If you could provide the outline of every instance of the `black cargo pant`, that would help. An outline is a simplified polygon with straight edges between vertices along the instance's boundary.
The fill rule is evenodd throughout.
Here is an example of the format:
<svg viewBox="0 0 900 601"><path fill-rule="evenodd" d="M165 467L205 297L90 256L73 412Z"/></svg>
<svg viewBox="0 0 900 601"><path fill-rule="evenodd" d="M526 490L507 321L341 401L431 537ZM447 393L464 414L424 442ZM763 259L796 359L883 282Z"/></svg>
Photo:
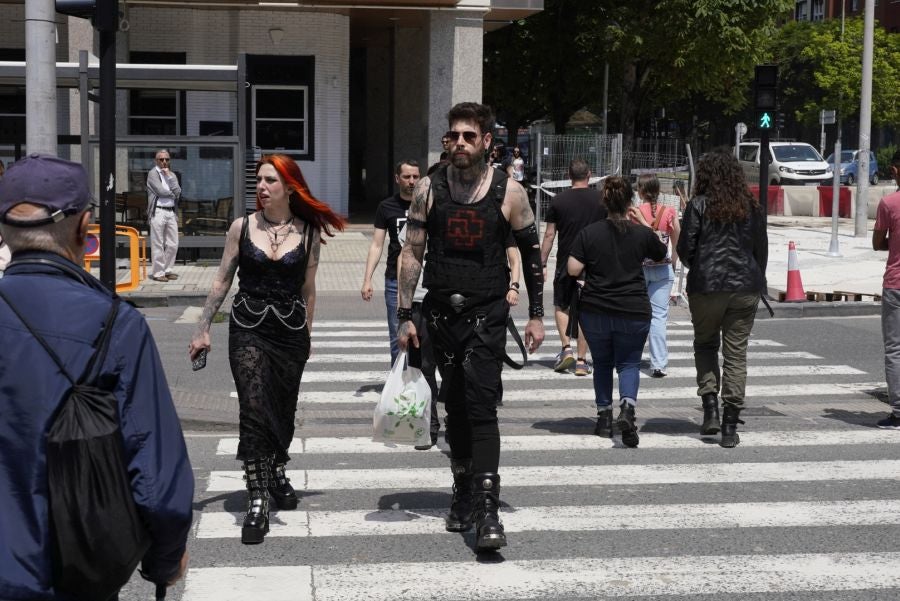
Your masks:
<svg viewBox="0 0 900 601"><path fill-rule="evenodd" d="M505 352L506 330L509 307L503 297L467 307L458 313L434 294L429 293L423 303L423 313L432 342L435 361L442 377L439 399L444 403L447 414L447 430L452 459L460 461L471 459L473 473L496 473L499 465L500 440L497 413L498 395L501 389L502 358Z"/></svg>

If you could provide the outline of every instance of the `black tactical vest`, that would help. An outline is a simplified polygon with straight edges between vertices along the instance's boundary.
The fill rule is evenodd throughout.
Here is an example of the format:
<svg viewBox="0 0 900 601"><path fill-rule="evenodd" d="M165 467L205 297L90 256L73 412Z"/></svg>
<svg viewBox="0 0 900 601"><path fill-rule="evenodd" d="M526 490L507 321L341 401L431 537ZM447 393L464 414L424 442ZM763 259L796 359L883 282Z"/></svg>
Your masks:
<svg viewBox="0 0 900 601"><path fill-rule="evenodd" d="M499 170L494 170L489 192L482 199L470 204L460 204L451 198L447 176L447 166L443 166L432 173L430 187L432 207L427 219L428 247L422 285L430 291L445 294L459 293L467 296L492 297L505 295L509 285L509 272L506 254L506 241L510 234L510 225L500 210L505 196L508 176Z"/></svg>

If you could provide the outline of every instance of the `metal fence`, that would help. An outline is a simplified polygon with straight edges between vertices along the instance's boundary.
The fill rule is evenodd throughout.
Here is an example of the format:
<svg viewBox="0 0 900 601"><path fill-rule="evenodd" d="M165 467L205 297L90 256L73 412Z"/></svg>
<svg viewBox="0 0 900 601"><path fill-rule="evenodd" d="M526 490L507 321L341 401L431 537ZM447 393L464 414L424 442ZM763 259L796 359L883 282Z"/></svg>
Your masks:
<svg viewBox="0 0 900 601"><path fill-rule="evenodd" d="M535 205L536 216L539 222L549 207L550 199L560 192L571 187L568 171L570 161L577 157L587 161L593 174L592 185L605 176L622 173L622 134L605 135L597 134L573 135L561 135L537 133L534 148L535 175L532 189L536 190Z"/></svg>

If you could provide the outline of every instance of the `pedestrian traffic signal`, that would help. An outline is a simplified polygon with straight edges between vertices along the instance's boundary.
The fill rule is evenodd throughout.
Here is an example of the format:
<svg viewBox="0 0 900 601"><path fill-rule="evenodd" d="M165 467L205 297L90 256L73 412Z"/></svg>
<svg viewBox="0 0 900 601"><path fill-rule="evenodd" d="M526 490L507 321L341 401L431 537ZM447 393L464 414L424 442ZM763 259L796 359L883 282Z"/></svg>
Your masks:
<svg viewBox="0 0 900 601"><path fill-rule="evenodd" d="M765 130L772 129L775 125L775 111L777 107L777 65L756 65L755 70L754 101L754 109L757 116L756 123L759 128Z"/></svg>
<svg viewBox="0 0 900 601"><path fill-rule="evenodd" d="M111 32L116 30L118 26L118 0L55 0L55 6L56 12L70 16L91 20L94 27L99 31Z"/></svg>

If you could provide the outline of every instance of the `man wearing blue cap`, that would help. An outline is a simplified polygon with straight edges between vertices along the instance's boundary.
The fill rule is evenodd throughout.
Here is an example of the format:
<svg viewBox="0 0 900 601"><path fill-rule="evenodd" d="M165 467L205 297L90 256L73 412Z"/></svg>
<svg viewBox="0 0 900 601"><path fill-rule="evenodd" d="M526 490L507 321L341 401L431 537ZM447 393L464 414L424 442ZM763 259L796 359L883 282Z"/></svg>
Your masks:
<svg viewBox="0 0 900 601"><path fill-rule="evenodd" d="M87 229L91 219L87 176L81 165L50 156L34 154L11 165L0 183L0 233L13 254L0 285L0 348L16 350L4 354L0 378L0 480L0 505L3 509L3 543L0 547L0 599L54 600L71 598L55 588L49 499L47 436L61 403L68 398L73 385L55 361L76 378L82 375L93 353L115 297L82 268ZM181 430L153 338L141 314L122 302L110 329L108 349L95 381L109 385L117 403L124 455L134 503L152 541L142 561L143 576L159 584L172 583L183 575L187 564L186 541L192 518L193 476ZM48 345L43 348L36 335Z"/></svg>

